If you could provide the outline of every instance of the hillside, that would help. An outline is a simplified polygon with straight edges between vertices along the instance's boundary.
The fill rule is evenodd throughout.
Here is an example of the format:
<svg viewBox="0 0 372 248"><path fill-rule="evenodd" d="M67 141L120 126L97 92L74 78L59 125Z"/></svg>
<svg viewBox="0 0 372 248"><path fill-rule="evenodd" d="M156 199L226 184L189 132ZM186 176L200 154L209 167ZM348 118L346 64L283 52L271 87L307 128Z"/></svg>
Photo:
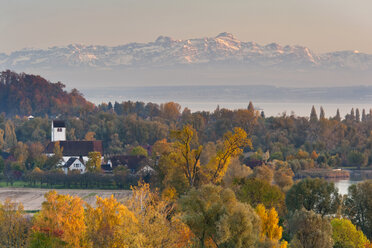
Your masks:
<svg viewBox="0 0 372 248"><path fill-rule="evenodd" d="M8 70L0 73L0 112L4 112L8 115L33 115L38 116L47 114L50 115L54 115L66 113L76 114L83 110L92 110L95 106L86 100L78 90L74 89L70 92L64 91L65 85L59 82L55 83L50 82L40 76L21 73L19 74Z"/></svg>

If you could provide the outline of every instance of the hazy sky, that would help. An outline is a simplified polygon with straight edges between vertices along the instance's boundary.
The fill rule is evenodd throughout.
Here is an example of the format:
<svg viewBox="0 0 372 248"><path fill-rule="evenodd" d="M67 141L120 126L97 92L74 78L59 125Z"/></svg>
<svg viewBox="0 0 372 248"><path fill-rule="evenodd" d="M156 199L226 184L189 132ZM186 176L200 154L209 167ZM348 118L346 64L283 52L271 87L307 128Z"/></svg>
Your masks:
<svg viewBox="0 0 372 248"><path fill-rule="evenodd" d="M142 42L154 41L159 35L166 35L178 39L212 36L225 31L233 33L238 39L245 41L254 41L264 44L275 42L282 44L303 45L308 47L317 52L322 52L340 50L357 50L364 52L372 53L372 0L186 0L32 0L0 0L0 52L9 52L23 48L44 48L75 43L106 45L117 45L135 41Z"/></svg>

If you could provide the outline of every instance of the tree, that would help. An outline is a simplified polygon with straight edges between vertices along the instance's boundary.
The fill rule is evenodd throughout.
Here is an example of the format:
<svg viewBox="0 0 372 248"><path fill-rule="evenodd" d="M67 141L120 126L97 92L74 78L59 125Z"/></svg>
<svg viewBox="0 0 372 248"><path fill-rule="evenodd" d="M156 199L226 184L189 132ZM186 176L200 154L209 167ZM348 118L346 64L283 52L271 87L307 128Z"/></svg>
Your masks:
<svg viewBox="0 0 372 248"><path fill-rule="evenodd" d="M369 180L356 184L350 186L346 198L343 203L343 211L344 215L348 217L352 222L354 224L360 228L370 240L372 237L372 203L371 199L372 191L372 181Z"/></svg>
<svg viewBox="0 0 372 248"><path fill-rule="evenodd" d="M2 204L0 204L0 247L24 248L28 247L28 242L30 227L31 222L26 218L22 204L18 204L8 199Z"/></svg>
<svg viewBox="0 0 372 248"><path fill-rule="evenodd" d="M325 118L325 113L323 108L321 105L320 110L320 115L319 119L322 120L326 119Z"/></svg>
<svg viewBox="0 0 372 248"><path fill-rule="evenodd" d="M316 179L307 178L297 183L287 192L285 201L288 211L294 212L303 208L307 210L313 210L314 212L323 216L332 214L336 213L341 203L341 200L338 191L333 182L328 182L323 179L315 178Z"/></svg>
<svg viewBox="0 0 372 248"><path fill-rule="evenodd" d="M357 166L358 168L366 166L368 162L368 158L362 153L356 150L353 150L349 152L347 156L347 160L349 164L349 165L353 166Z"/></svg>
<svg viewBox="0 0 372 248"><path fill-rule="evenodd" d="M251 140L247 137L247 133L243 129L239 128L234 128L234 132L228 131L224 136L223 141L222 148L218 150L216 156L207 164L208 170L212 171L212 176L211 180L213 183L217 183L221 181L227 170L230 163L232 157L236 157L242 153L244 147L248 147L252 148L252 144Z"/></svg>
<svg viewBox="0 0 372 248"><path fill-rule="evenodd" d="M146 149L145 149L141 146L137 146L135 147L130 151L130 155L141 156L146 156L147 158L148 154L148 153Z"/></svg>
<svg viewBox="0 0 372 248"><path fill-rule="evenodd" d="M197 247L206 247L206 243L210 242L218 247L253 247L259 237L259 219L253 210L249 205L241 203L237 201L233 192L229 189L224 189L221 187L208 184L202 186L198 189L193 188L184 196L179 201L182 214L181 219L186 223L194 234L198 241Z"/></svg>
<svg viewBox="0 0 372 248"><path fill-rule="evenodd" d="M174 214L175 210L175 203L174 205L172 194L163 194L167 197L163 197L159 195L158 191L151 191L149 184L139 182L139 185L132 187L132 196L128 203L128 207L134 214L138 221L138 232L136 235L143 237L141 244L141 248L146 247L150 248L155 247L186 247L191 242L190 237L192 235L190 230L184 223L180 221L178 214Z"/></svg>
<svg viewBox="0 0 372 248"><path fill-rule="evenodd" d="M277 185L285 192L290 189L290 188L293 184L293 180L294 174L291 168L283 167L275 171L274 176L274 181L276 185Z"/></svg>
<svg viewBox="0 0 372 248"><path fill-rule="evenodd" d="M123 143L120 141L119 136L116 132L115 134L111 135L109 144L108 145L108 152L111 154L120 154L123 150Z"/></svg>
<svg viewBox="0 0 372 248"><path fill-rule="evenodd" d="M86 133L84 140L89 141L94 141L95 139L95 137L96 133L91 131L90 131Z"/></svg>
<svg viewBox="0 0 372 248"><path fill-rule="evenodd" d="M35 218L33 230L37 233L45 234L43 235L49 242L54 239L56 243L60 243L59 239L71 247L86 247L84 241L86 230L86 226L84 220L84 211L83 202L80 198L67 195L60 195L55 191L51 191L44 195L46 200L42 205L42 209ZM39 237L41 235L35 235L34 239Z"/></svg>
<svg viewBox="0 0 372 248"><path fill-rule="evenodd" d="M331 221L331 223L333 232L332 236L335 244L334 243L334 248L354 247L357 248L365 248L368 243L369 245L369 241L362 231L358 230L357 230L356 226L354 226L350 220L346 219L340 219L336 218Z"/></svg>
<svg viewBox="0 0 372 248"><path fill-rule="evenodd" d="M100 153L101 152L89 152L88 157L88 161L86 165L87 165L87 170L92 172L95 171L100 172L101 169L102 157Z"/></svg>
<svg viewBox="0 0 372 248"><path fill-rule="evenodd" d="M356 112L355 117L356 122L360 122L360 113L358 108L356 108Z"/></svg>
<svg viewBox="0 0 372 248"><path fill-rule="evenodd" d="M362 111L362 119L361 117L362 122L366 122L367 120L367 118L366 113L364 108Z"/></svg>
<svg viewBox="0 0 372 248"><path fill-rule="evenodd" d="M175 140L174 145L176 150L179 154L180 159L179 164L188 181L190 187L193 187L195 182L196 177L200 169L200 157L203 147L198 144L198 138L194 129L191 126L187 125L181 130L172 131L170 135Z"/></svg>
<svg viewBox="0 0 372 248"><path fill-rule="evenodd" d="M255 207L259 204L263 204L267 208L274 208L278 210L280 214L284 213L285 206L284 199L285 201L285 196L278 186L274 185L271 185L266 181L254 178L246 178L248 179L243 179L237 182L238 189L237 190L237 196L240 201L247 203L254 207Z"/></svg>
<svg viewBox="0 0 372 248"><path fill-rule="evenodd" d="M7 148L11 148L15 146L17 143L17 139L16 137L14 125L12 121L10 120L8 120L5 125L5 141Z"/></svg>
<svg viewBox="0 0 372 248"><path fill-rule="evenodd" d="M181 106L177 103L172 102L168 102L164 104L162 104L160 105L160 109L164 118L171 121L176 121L180 115Z"/></svg>
<svg viewBox="0 0 372 248"><path fill-rule="evenodd" d="M311 110L310 117L310 122L311 122L313 123L318 121L318 119L316 111L314 106L313 105Z"/></svg>
<svg viewBox="0 0 372 248"><path fill-rule="evenodd" d="M339 122L341 121L341 117L340 114L339 109L337 109L336 116L335 115L334 119Z"/></svg>
<svg viewBox="0 0 372 248"><path fill-rule="evenodd" d="M88 205L86 212L87 237L91 247L98 247L107 248L116 247L120 248L129 247L140 247L141 241L140 235L137 235L139 231L138 226L138 221L135 216L127 207L120 203L112 196L109 198L105 199L98 197L96 199L96 209Z"/></svg>
<svg viewBox="0 0 372 248"><path fill-rule="evenodd" d="M4 149L6 144L4 140L4 130L0 129L0 150L3 150Z"/></svg>
<svg viewBox="0 0 372 248"><path fill-rule="evenodd" d="M256 212L257 214L260 218L261 222L260 237L261 241L263 241L267 240L271 243L278 244L273 247L278 247L280 246L279 242L282 237L282 233L283 229L280 225L279 227L279 221L278 214L275 209L275 208L268 209L267 210L263 204L259 204L256 208ZM282 245L286 244L285 240Z"/></svg>
<svg viewBox="0 0 372 248"><path fill-rule="evenodd" d="M317 214L312 211L298 210L294 214L289 221L289 231L292 237L290 244L290 248L332 248L333 246L332 231L332 227L329 221L321 216L322 215Z"/></svg>

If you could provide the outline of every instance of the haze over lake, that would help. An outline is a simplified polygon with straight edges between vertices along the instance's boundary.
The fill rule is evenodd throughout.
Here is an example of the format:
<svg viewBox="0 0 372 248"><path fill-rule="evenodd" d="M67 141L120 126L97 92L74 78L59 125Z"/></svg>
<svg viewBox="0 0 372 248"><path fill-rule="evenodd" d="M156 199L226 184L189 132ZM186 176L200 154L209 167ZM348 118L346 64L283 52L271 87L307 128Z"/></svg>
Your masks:
<svg viewBox="0 0 372 248"><path fill-rule="evenodd" d="M275 116L280 115L284 112L291 114L293 113L298 116L308 116L313 105L319 110L320 106L323 107L328 117L334 116L339 108L341 116L345 116L353 108L365 109L367 113L372 106L372 86L338 87L294 88L255 85L251 86L220 86L206 86L156 86L122 87L90 88L81 89L86 98L97 104L104 102L140 101L158 103L158 104L173 101L179 103L183 108L187 107L193 111L213 111L218 106L221 108L236 109L247 108L249 101L252 101L257 110L263 110L266 116Z"/></svg>

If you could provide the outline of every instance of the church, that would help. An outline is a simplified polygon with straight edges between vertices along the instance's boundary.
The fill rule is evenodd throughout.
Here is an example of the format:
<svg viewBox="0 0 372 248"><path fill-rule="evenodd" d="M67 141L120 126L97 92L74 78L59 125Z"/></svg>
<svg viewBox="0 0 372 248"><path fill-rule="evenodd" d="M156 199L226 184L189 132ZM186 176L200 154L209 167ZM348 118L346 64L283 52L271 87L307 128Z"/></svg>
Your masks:
<svg viewBox="0 0 372 248"><path fill-rule="evenodd" d="M86 164L88 160L88 156L90 152L100 152L103 162L103 150L102 141L98 140L94 141L70 141L66 140L66 126L64 121L60 120L53 120L51 126L51 142L47 146L44 153L48 156L54 156L54 151L55 143L59 141L59 144L62 149L63 159L62 157L61 165L66 174L70 170L79 170L81 174L86 172Z"/></svg>

